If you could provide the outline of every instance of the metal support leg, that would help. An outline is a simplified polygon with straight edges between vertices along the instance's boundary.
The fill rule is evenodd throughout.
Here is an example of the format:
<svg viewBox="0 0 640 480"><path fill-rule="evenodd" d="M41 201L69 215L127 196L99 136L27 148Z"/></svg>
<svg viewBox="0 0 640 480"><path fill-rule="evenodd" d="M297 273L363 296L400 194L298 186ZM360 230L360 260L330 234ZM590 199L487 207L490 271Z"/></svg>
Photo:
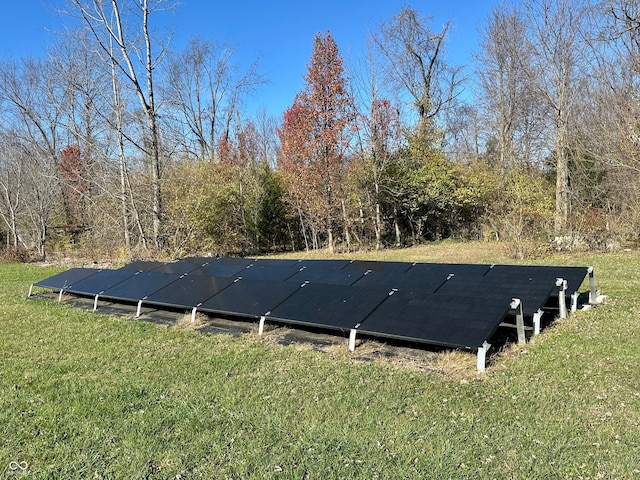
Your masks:
<svg viewBox="0 0 640 480"><path fill-rule="evenodd" d="M31 297L32 293L33 285L32 283L29 288L27 298Z"/></svg>
<svg viewBox="0 0 640 480"><path fill-rule="evenodd" d="M477 372L483 372L486 367L486 356L488 351L491 346L486 340L482 346L478 348L477 361Z"/></svg>
<svg viewBox="0 0 640 480"><path fill-rule="evenodd" d="M264 333L264 326L266 318L265 316L261 316L260 318L259 325L258 334L261 335Z"/></svg>
<svg viewBox="0 0 640 480"><path fill-rule="evenodd" d="M516 310L516 323L518 340L518 344L522 344L526 343L526 339L524 327L524 317L522 303L520 299L514 298L510 305L512 310Z"/></svg>
<svg viewBox="0 0 640 480"><path fill-rule="evenodd" d="M566 301L566 297L567 281L561 278L556 278L556 285L558 288L559 315L562 320L568 316Z"/></svg>
<svg viewBox="0 0 640 480"><path fill-rule="evenodd" d="M575 291L571 296L570 310L572 314L573 313L577 311L579 292Z"/></svg>
<svg viewBox="0 0 640 480"><path fill-rule="evenodd" d="M97 309L99 295L96 295L94 299L93 311L95 312Z"/></svg>
<svg viewBox="0 0 640 480"><path fill-rule="evenodd" d="M597 302L597 293L595 284L594 269L592 266L588 268L589 280L590 287L589 296L589 304L593 304Z"/></svg>
<svg viewBox="0 0 640 480"><path fill-rule="evenodd" d="M356 327L350 330L349 343L349 347L348 347L351 352L355 351L355 346L357 330L359 323Z"/></svg>
<svg viewBox="0 0 640 480"><path fill-rule="evenodd" d="M539 310L533 314L533 325L534 329L533 334L535 335L539 335L541 330L541 319L543 312L542 310Z"/></svg>
<svg viewBox="0 0 640 480"><path fill-rule="evenodd" d="M64 290L62 289L61 288L59 294L58 299L59 304L62 300L62 298Z"/></svg>
<svg viewBox="0 0 640 480"><path fill-rule="evenodd" d="M141 299L138 303L136 314L136 318L137 318L141 315L142 301Z"/></svg>
<svg viewBox="0 0 640 480"><path fill-rule="evenodd" d="M191 320L192 323L195 323L197 308L198 307L193 307L192 311Z"/></svg>

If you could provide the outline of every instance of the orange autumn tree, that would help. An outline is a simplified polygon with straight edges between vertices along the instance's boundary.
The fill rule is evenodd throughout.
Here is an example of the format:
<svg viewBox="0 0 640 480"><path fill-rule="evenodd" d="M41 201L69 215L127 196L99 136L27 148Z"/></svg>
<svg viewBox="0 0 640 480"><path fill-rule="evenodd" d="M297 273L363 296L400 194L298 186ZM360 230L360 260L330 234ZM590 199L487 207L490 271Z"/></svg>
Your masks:
<svg viewBox="0 0 640 480"><path fill-rule="evenodd" d="M279 131L281 146L279 165L287 181L290 205L299 218L306 247L318 248L323 241L332 252L335 242L335 233L339 227L342 183L346 172L346 150L349 144L348 128L353 118L350 99L346 86L343 64L337 45L331 33L316 35L311 59L305 77L305 88L295 96L293 105L285 112L283 123Z"/></svg>

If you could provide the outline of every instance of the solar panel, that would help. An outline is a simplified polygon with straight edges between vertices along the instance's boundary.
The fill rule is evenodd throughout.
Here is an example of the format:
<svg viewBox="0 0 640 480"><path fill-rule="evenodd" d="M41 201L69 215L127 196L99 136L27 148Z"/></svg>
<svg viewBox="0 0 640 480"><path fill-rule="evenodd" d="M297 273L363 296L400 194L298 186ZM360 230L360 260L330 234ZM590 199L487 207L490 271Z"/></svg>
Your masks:
<svg viewBox="0 0 640 480"><path fill-rule="evenodd" d="M387 272L402 273L411 268L413 264L408 262L387 262L373 261L355 260L348 263L344 268L346 270L368 271Z"/></svg>
<svg viewBox="0 0 640 480"><path fill-rule="evenodd" d="M491 265L483 264L452 264L430 263L417 263L404 273L412 278L427 277L434 277L444 279L451 275L470 277L476 277L485 275L491 269Z"/></svg>
<svg viewBox="0 0 640 480"><path fill-rule="evenodd" d="M247 268L247 266L240 264L232 264L213 261L213 262L202 265L189 273L189 275L211 276L222 277L237 277L241 272Z"/></svg>
<svg viewBox="0 0 640 480"><path fill-rule="evenodd" d="M588 273L588 269L584 267L550 266L509 265L494 265L486 275L489 278L500 277L508 279L520 279L524 278L539 282L544 281L555 283L555 278L561 278L567 281L567 293L570 294L578 290Z"/></svg>
<svg viewBox="0 0 640 480"><path fill-rule="evenodd" d="M355 332L383 338L394 338L450 347L475 348L486 353L484 344L510 313L512 298L521 300L523 314L535 318L534 314L559 293L555 278L567 280L567 295L576 291L590 272L586 267L448 264L333 260L304 260L190 257L177 262L167 263L142 261L132 262L118 270L74 268L32 284L82 295L95 295L94 309L100 296L120 301L138 301L138 313L143 302L170 308L186 308L238 317L261 318L261 329L265 319L282 323L305 325L331 330L352 330L355 345ZM522 316L519 311L516 317L519 340L522 330Z"/></svg>
<svg viewBox="0 0 640 480"><path fill-rule="evenodd" d="M436 289L445 281L446 277L442 276L418 275L412 275L408 273L403 273L379 271L371 271L359 278L354 284L354 286L361 287L366 287L376 285L388 287L390 289L416 289L423 291L431 292Z"/></svg>
<svg viewBox="0 0 640 480"><path fill-rule="evenodd" d="M175 274L152 270L154 271L145 271L139 272L107 288L100 292L96 292L100 297L112 299L116 300L131 301L135 302L177 280L179 276Z"/></svg>
<svg viewBox="0 0 640 480"><path fill-rule="evenodd" d="M326 260L321 259L317 260L301 260L300 262L301 266L308 268L319 269L334 269L338 270L343 268L351 263L349 260Z"/></svg>
<svg viewBox="0 0 640 480"><path fill-rule="evenodd" d="M239 257L217 257L195 256L190 257L186 257L179 260L182 262L186 262L195 264L199 266L206 264L217 263L217 264L238 265L246 266L256 261L257 260L253 258Z"/></svg>
<svg viewBox="0 0 640 480"><path fill-rule="evenodd" d="M96 295L101 293L105 290L114 286L135 274L135 272L127 270L115 270L103 269L96 272L95 274L88 277L75 283L65 290L68 292L79 295Z"/></svg>
<svg viewBox="0 0 640 480"><path fill-rule="evenodd" d="M426 294L416 297L398 292L388 298L365 319L357 328L358 332L379 337L386 337L451 347L477 348L490 338L511 309L509 295L499 298L462 297L445 295Z"/></svg>
<svg viewBox="0 0 640 480"><path fill-rule="evenodd" d="M198 268L198 265L190 262L185 262L179 261L177 262L165 263L152 270L155 272L160 272L165 273L176 274L180 275L188 273Z"/></svg>
<svg viewBox="0 0 640 480"><path fill-rule="evenodd" d="M322 268L308 268L304 267L287 280L289 281L300 283L306 282L345 285L351 285L364 275L367 272L359 271L350 271L342 269Z"/></svg>
<svg viewBox="0 0 640 480"><path fill-rule="evenodd" d="M401 289L415 289L419 291L433 292L445 282L449 276L453 275L469 277L476 277L481 276L489 270L490 265L459 264L439 264L418 263L414 264L410 264L410 268L400 273L396 270L389 270L379 269L373 270L353 284L357 286L380 285L385 285L392 288Z"/></svg>
<svg viewBox="0 0 640 480"><path fill-rule="evenodd" d="M192 308L198 305L212 296L223 290L233 283L233 279L226 277L219 277L195 275L187 274L160 288L155 290L140 298L147 304L161 305L174 308Z"/></svg>
<svg viewBox="0 0 640 480"><path fill-rule="evenodd" d="M257 279L267 281L269 280L274 281L282 281L287 279L296 273L299 270L292 264L281 266L271 266L263 260L262 264L256 263L250 265L237 275L245 279Z"/></svg>
<svg viewBox="0 0 640 480"><path fill-rule="evenodd" d="M215 260L215 263L219 264L236 265L247 266L253 263L256 259L241 257L217 257L207 263L213 263Z"/></svg>
<svg viewBox="0 0 640 480"><path fill-rule="evenodd" d="M216 257L193 256L192 256L190 257L185 257L180 260L182 261L196 264L197 265L202 265L206 263L208 263L216 259Z"/></svg>
<svg viewBox="0 0 640 480"><path fill-rule="evenodd" d="M281 303L301 288L300 284L289 282L265 282L253 279L239 279L220 292L204 301L198 306L198 310L209 312L257 318L264 315Z"/></svg>
<svg viewBox="0 0 640 480"><path fill-rule="evenodd" d="M309 283L297 291L274 309L267 315L268 319L290 323L294 323L317 326L329 329L349 329L360 322L378 306L387 296L389 291L386 287L374 286L367 288L360 288L338 285L315 283Z"/></svg>
<svg viewBox="0 0 640 480"><path fill-rule="evenodd" d="M255 265L274 268L284 267L296 269L300 268L301 261L293 259L255 259L252 263Z"/></svg>
<svg viewBox="0 0 640 480"><path fill-rule="evenodd" d="M474 297L487 300L506 297L521 299L524 315L530 316L543 307L553 292L557 290L554 280L542 278L526 278L522 277L512 278L504 277L490 278L489 276L473 278L454 276L445 282L434 292L438 295L445 295L461 297Z"/></svg>
<svg viewBox="0 0 640 480"><path fill-rule="evenodd" d="M45 288L49 288L57 290L63 290L77 282L95 274L100 269L92 268L72 268L65 271L42 280L34 283L33 285Z"/></svg>
<svg viewBox="0 0 640 480"><path fill-rule="evenodd" d="M137 271L150 271L155 269L159 267L166 262L152 261L134 261L122 267L121 266L121 270L127 270L136 272Z"/></svg>

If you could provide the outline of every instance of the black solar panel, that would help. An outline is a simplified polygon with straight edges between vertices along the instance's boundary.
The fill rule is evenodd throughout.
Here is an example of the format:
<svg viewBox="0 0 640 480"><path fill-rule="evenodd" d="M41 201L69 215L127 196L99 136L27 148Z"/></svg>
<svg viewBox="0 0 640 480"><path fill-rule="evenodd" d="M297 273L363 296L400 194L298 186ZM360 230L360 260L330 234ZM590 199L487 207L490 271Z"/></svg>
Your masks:
<svg viewBox="0 0 640 480"><path fill-rule="evenodd" d="M235 265L246 266L257 260L255 259L243 257L212 257L196 256L194 257L187 257L180 260L180 261L187 262L195 264L199 266L206 264L212 264L214 263L222 265Z"/></svg>
<svg viewBox="0 0 640 480"><path fill-rule="evenodd" d="M253 263L255 259L243 257L219 257L215 258L215 262L219 264L236 265L247 266ZM213 263L213 259L212 261L208 263Z"/></svg>
<svg viewBox="0 0 640 480"><path fill-rule="evenodd" d="M402 273L379 271L371 271L358 279L353 286L366 287L374 285L385 286L391 289L416 289L420 291L432 292L436 289L446 280L445 276L434 276L423 274L417 274L413 275L408 273Z"/></svg>
<svg viewBox="0 0 640 480"><path fill-rule="evenodd" d="M295 323L318 326L322 328L343 330L352 328L374 310L387 296L389 291L386 287L374 286L367 288L360 288L337 285L314 283L309 283L297 291L269 313L267 318L288 323Z"/></svg>
<svg viewBox="0 0 640 480"><path fill-rule="evenodd" d="M153 291L141 298L145 304L151 303L157 305L180 308L192 308L197 306L212 296L223 290L232 284L233 280L228 277L218 277L187 274L181 277L167 285Z"/></svg>
<svg viewBox="0 0 640 480"><path fill-rule="evenodd" d="M196 264L197 265L202 265L206 263L208 263L216 259L216 257L193 256L192 256L190 257L185 257L180 260L182 261Z"/></svg>
<svg viewBox="0 0 640 480"><path fill-rule="evenodd" d="M252 262L255 265L263 267L275 268L284 267L294 269L299 269L301 266L301 261L293 259L257 259Z"/></svg>
<svg viewBox="0 0 640 480"><path fill-rule="evenodd" d="M165 263L152 270L155 272L160 272L165 273L176 274L180 275L188 273L196 269L199 265L189 262L177 261L179 262Z"/></svg>
<svg viewBox="0 0 640 480"><path fill-rule="evenodd" d="M351 263L350 261L346 260L301 260L300 264L306 268L321 269L333 269L338 270L343 268Z"/></svg>
<svg viewBox="0 0 640 480"><path fill-rule="evenodd" d="M122 267L121 266L121 270L127 270L136 272L137 271L151 271L163 265L166 262L150 261L134 261Z"/></svg>
<svg viewBox="0 0 640 480"><path fill-rule="evenodd" d="M413 265L410 269L406 271L406 275L416 278L429 277L438 278L444 280L450 275L463 276L469 278L483 276L491 269L491 265L481 264L452 264L430 263L418 263Z"/></svg>
<svg viewBox="0 0 640 480"><path fill-rule="evenodd" d="M301 288L300 284L289 282L265 282L253 279L242 279L236 281L220 292L204 301L198 306L198 310L209 312L256 318L264 315L285 300L295 292Z"/></svg>
<svg viewBox="0 0 640 480"><path fill-rule="evenodd" d="M178 274L169 273L154 270L139 272L115 284L111 287L105 289L101 292L95 292L102 297L111 299L137 302L152 293L174 282L179 278Z"/></svg>
<svg viewBox="0 0 640 480"><path fill-rule="evenodd" d="M451 347L478 348L485 340L489 339L510 311L510 299L507 294L502 298L463 297L431 294L426 294L416 297L398 292L392 295L366 318L358 328L358 332L380 337L387 337Z"/></svg>
<svg viewBox="0 0 640 480"><path fill-rule="evenodd" d="M289 281L300 283L306 282L345 285L351 285L364 275L367 272L340 269L304 267L287 280Z"/></svg>
<svg viewBox="0 0 640 480"><path fill-rule="evenodd" d="M405 272L414 265L408 262L388 262L370 261L356 260L348 263L344 268L346 270L368 271L401 273Z"/></svg>
<svg viewBox="0 0 640 480"><path fill-rule="evenodd" d="M72 268L68 270L42 280L34 283L33 285L45 288L49 288L57 290L63 290L72 285L98 272L100 269L92 268Z"/></svg>
<svg viewBox="0 0 640 480"><path fill-rule="evenodd" d="M282 323L306 325L341 331L352 329L373 336L394 338L452 347L478 348L491 337L510 311L512 298L521 299L524 315L530 316L557 296L556 278L563 278L568 283L567 296L577 290L588 274L587 267L446 264L332 260L302 260L193 257L175 262L133 262L118 270L74 268L35 283L33 285L83 295L96 296L95 307L99 297L153 304L170 308L187 308L245 318L263 317Z"/></svg>
<svg viewBox="0 0 640 480"><path fill-rule="evenodd" d="M531 316L545 305L552 293L557 290L555 282L544 278L512 278L500 277L496 278L482 277L472 278L453 276L438 288L435 293L439 295L444 295L460 297L477 297L480 301L506 297L521 299L524 315Z"/></svg>
<svg viewBox="0 0 640 480"><path fill-rule="evenodd" d="M264 261L261 263L255 263L250 265L239 273L238 276L244 279L255 279L267 281L282 281L287 279L297 273L298 269L294 264L276 266L272 266Z"/></svg>
<svg viewBox="0 0 640 480"><path fill-rule="evenodd" d="M97 295L130 277L136 274L134 271L124 270L113 270L103 269L88 277L73 284L66 290L67 292L79 295Z"/></svg>
<svg viewBox="0 0 640 480"><path fill-rule="evenodd" d="M223 263L214 261L203 265L188 273L191 275L210 276L223 277L237 277L241 272L247 268L247 265Z"/></svg>
<svg viewBox="0 0 640 480"><path fill-rule="evenodd" d="M544 281L554 283L556 278L561 278L567 281L567 294L570 295L578 289L587 275L589 270L585 267L545 266L495 265L486 275L487 278L494 278L501 277L508 280L515 279L528 279L535 282L542 282Z"/></svg>

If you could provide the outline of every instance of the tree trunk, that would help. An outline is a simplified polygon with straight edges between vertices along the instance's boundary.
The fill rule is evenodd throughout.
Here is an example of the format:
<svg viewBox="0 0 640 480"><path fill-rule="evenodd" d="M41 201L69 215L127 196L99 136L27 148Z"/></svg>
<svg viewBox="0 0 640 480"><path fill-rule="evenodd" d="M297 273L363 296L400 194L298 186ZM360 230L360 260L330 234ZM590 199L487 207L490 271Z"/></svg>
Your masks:
<svg viewBox="0 0 640 480"><path fill-rule="evenodd" d="M347 251L350 252L351 246L351 240L349 230L349 223L348 221L346 207L344 199L341 201L342 205L342 209L344 225L344 231L345 239L347 246Z"/></svg>
<svg viewBox="0 0 640 480"><path fill-rule="evenodd" d="M375 211L375 223L374 227L376 240L376 250L380 250L382 247L381 235L382 233L381 208L380 201L380 186L378 182L376 182L375 187L376 196Z"/></svg>
<svg viewBox="0 0 640 480"><path fill-rule="evenodd" d="M398 216L397 209L394 208L394 225L396 241L396 245L399 246L401 245L401 235L400 228L398 222Z"/></svg>
<svg viewBox="0 0 640 480"><path fill-rule="evenodd" d="M566 122L563 118L558 118L558 127L556 137L556 200L554 220L554 228L556 235L560 235L567 234L568 222L571 205L570 190L570 182L569 161L566 146L566 135L567 131Z"/></svg>

